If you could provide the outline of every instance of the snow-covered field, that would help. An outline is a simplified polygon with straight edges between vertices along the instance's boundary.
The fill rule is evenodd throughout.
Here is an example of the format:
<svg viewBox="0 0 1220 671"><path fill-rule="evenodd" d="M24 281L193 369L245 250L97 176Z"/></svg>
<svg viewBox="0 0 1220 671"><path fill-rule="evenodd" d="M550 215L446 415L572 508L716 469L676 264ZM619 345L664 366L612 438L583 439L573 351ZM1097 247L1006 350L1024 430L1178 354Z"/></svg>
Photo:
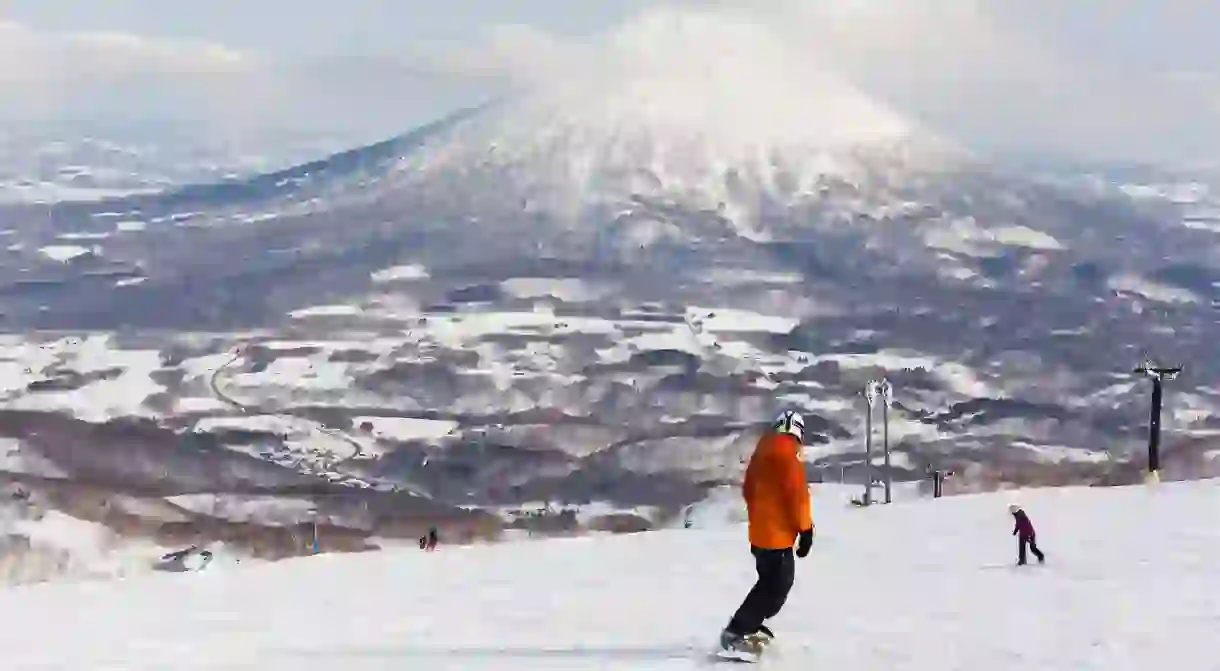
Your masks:
<svg viewBox="0 0 1220 671"><path fill-rule="evenodd" d="M623 536L605 536L460 548L443 546L438 553L397 550L358 555L325 555L262 565L224 564L197 574L159 575L83 585L41 585L7 590L0 599L0 639L6 669L336 669L456 669L618 669L642 671L695 668L753 580L753 567L740 523ZM1220 621L1216 566L1220 563L1220 487L1215 480L1144 488L1038 490L904 502L862 510L846 507L842 488L815 489L815 519L819 529L812 556L799 562L795 588L783 613L772 623L779 636L767 668L814 669L1063 670L1172 668L1178 671L1217 669L1212 640ZM1016 499L1030 512L1049 560L1047 566L1016 569L1007 502Z"/></svg>

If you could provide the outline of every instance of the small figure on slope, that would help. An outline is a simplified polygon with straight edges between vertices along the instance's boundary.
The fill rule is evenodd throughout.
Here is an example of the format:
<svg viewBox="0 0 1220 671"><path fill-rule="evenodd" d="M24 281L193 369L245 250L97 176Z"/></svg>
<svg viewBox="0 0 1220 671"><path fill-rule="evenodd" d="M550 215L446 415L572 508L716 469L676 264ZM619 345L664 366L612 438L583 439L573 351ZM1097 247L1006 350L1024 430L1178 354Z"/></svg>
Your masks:
<svg viewBox="0 0 1220 671"><path fill-rule="evenodd" d="M803 441L804 420L799 413L786 410L760 439L748 464L743 485L743 495L747 505L750 546L759 578L720 636L720 644L724 651L757 654L775 636L763 622L777 615L786 601L794 581L793 544L797 544L796 557L808 556L814 536L810 498L800 451Z"/></svg>
<svg viewBox="0 0 1220 671"><path fill-rule="evenodd" d="M431 527L427 535L420 538L419 541L419 546L421 550L429 551L430 552L435 550L438 543L438 532L436 527Z"/></svg>
<svg viewBox="0 0 1220 671"><path fill-rule="evenodd" d="M1036 545L1036 533L1033 525L1025 511L1019 505L1011 504L1008 511L1014 516L1015 524L1012 535L1018 536L1018 566L1027 565L1027 549L1034 554L1039 563L1045 563L1044 553Z"/></svg>

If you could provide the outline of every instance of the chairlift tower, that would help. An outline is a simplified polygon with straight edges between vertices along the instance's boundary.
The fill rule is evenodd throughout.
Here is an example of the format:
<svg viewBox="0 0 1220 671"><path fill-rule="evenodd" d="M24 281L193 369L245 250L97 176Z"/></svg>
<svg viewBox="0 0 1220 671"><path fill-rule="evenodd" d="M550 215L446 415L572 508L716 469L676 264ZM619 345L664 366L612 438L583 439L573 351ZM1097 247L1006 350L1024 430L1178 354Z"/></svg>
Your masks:
<svg viewBox="0 0 1220 671"><path fill-rule="evenodd" d="M885 471L883 483L886 503L892 503L892 477L888 427L889 419L889 410L892 403L892 386L886 378L879 380L871 380L865 386L863 393L866 407L865 422L865 490L863 502L865 506L872 504L873 470L872 447L873 429L872 422L874 406L881 400L882 419L883 455Z"/></svg>
<svg viewBox="0 0 1220 671"><path fill-rule="evenodd" d="M864 466L864 483L863 506L869 506L872 502L873 467L872 458L872 409L877 395L876 382L871 381L865 385L863 392L865 403L865 443Z"/></svg>
<svg viewBox="0 0 1220 671"><path fill-rule="evenodd" d="M884 481L885 504L892 504L892 475L888 425L889 425L889 413L892 403L892 386L888 379L883 378L878 384L878 390L882 403L882 420L884 464L885 470Z"/></svg>
<svg viewBox="0 0 1220 671"><path fill-rule="evenodd" d="M1153 384L1149 422L1147 470L1147 482L1159 482L1160 460L1159 452L1161 420L1163 400L1163 383L1168 380L1174 380L1183 370L1183 366L1164 367L1158 365L1150 359L1146 359L1144 363L1134 369L1133 373L1149 378Z"/></svg>

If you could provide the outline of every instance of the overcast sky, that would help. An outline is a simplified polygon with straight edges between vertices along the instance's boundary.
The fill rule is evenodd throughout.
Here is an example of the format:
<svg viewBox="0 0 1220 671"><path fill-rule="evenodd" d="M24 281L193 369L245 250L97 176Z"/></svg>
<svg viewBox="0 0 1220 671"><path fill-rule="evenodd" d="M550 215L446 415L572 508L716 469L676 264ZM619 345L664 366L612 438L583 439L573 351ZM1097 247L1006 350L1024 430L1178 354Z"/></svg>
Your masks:
<svg viewBox="0 0 1220 671"><path fill-rule="evenodd" d="M1220 156L1220 40L1213 39L1220 20L1220 3L1183 0L745 0L349 0L339 2L311 0L0 0L0 124L17 119L199 119L221 132L254 137L270 128L323 132L370 140L404 129L517 84L554 84L581 78L572 54L601 50L621 58L647 24L638 17L662 5L717 18L697 24L708 34L682 36L700 47L666 57L694 62L733 48L734 31L716 27L746 21L765 27L767 37L797 53L830 65L870 95L908 115L982 146L1142 158L1203 159ZM754 52L743 48L738 57L748 64Z"/></svg>

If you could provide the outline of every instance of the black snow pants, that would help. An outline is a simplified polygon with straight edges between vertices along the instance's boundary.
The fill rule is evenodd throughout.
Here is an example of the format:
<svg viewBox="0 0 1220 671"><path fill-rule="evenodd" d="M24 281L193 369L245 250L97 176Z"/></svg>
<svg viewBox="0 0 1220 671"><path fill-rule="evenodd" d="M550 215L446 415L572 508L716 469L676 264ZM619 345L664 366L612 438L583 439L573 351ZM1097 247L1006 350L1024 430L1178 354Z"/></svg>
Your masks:
<svg viewBox="0 0 1220 671"><path fill-rule="evenodd" d="M779 613L786 601L794 582L795 567L793 550L791 548L775 550L751 547L751 551L755 558L758 579L732 618L727 628L729 632L743 636L756 633L766 620Z"/></svg>
<svg viewBox="0 0 1220 671"><path fill-rule="evenodd" d="M1043 553L1037 546L1036 541L1036 537L1032 535L1020 535L1018 543L1018 564L1023 565L1027 563L1027 548L1041 563L1045 558Z"/></svg>

